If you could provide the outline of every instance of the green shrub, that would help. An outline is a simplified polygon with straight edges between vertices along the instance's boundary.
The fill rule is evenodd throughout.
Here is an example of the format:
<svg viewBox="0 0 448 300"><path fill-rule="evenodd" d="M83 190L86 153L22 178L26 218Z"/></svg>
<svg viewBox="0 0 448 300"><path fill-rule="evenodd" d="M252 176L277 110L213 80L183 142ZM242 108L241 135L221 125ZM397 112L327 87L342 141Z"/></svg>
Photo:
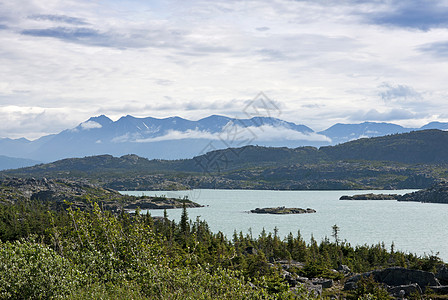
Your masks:
<svg viewBox="0 0 448 300"><path fill-rule="evenodd" d="M245 282L240 272L231 271L219 268L214 270L199 266L195 268L171 268L154 266L148 270L148 272L141 277L141 284L143 293L150 298L161 299L274 299L274 296L269 297L265 288L261 287L252 287Z"/></svg>
<svg viewBox="0 0 448 300"><path fill-rule="evenodd" d="M357 283L357 287L354 292L354 294L346 298L354 300L356 299L383 300L395 299L388 294L387 290L380 285L380 284L375 281L372 275L368 277L362 277Z"/></svg>
<svg viewBox="0 0 448 300"><path fill-rule="evenodd" d="M64 298L74 300L84 300L97 299L108 300L106 299L115 300L126 300L131 299L133 300L148 299L148 297L143 296L140 291L140 287L136 284L125 281L117 284L105 283L107 284L95 283L84 286L72 291L72 292Z"/></svg>
<svg viewBox="0 0 448 300"><path fill-rule="evenodd" d="M46 246L37 243L21 240L21 241L0 243L0 297L12 299L45 299L56 298L60 296L65 295L75 288L80 285L84 277L71 263Z"/></svg>

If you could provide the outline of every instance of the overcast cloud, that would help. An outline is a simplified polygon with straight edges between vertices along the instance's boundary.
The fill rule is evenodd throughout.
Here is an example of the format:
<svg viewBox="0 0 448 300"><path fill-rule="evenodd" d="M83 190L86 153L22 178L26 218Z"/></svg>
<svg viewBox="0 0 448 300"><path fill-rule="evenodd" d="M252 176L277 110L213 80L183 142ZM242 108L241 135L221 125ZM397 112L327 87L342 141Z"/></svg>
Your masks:
<svg viewBox="0 0 448 300"><path fill-rule="evenodd" d="M410 127L418 127L430 121L448 121L448 85L448 1L348 0L341 1L281 0L151 1L20 0L0 2L0 137L26 137L32 139L73 127L95 115L104 114L115 120L124 115L161 117L178 116L195 120L215 113L234 117L244 117L244 107L262 90L281 110L282 119L311 127L318 132L337 122L387 121Z"/></svg>

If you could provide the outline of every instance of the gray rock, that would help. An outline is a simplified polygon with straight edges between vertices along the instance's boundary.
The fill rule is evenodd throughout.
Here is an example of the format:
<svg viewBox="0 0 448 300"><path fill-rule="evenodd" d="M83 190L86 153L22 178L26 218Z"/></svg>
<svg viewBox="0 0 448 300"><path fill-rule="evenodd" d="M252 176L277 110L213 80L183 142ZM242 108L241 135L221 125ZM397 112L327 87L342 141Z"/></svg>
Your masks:
<svg viewBox="0 0 448 300"><path fill-rule="evenodd" d="M303 277L300 276L296 277L296 279L297 281L302 283L306 283L310 281L307 277Z"/></svg>
<svg viewBox="0 0 448 300"><path fill-rule="evenodd" d="M344 290L353 290L357 288L357 282L353 281L350 281L346 282L344 286Z"/></svg>
<svg viewBox="0 0 448 300"><path fill-rule="evenodd" d="M433 273L419 270L412 270L404 268L398 267L391 267L393 268L388 268L381 271L373 271L374 278L377 282L384 283L390 286L409 285L407 284L416 283L422 288L429 286L439 286L440 284Z"/></svg>
<svg viewBox="0 0 448 300"><path fill-rule="evenodd" d="M414 283L413 284L396 286L388 287L388 293L391 294L396 297L408 296L412 294L418 292L416 293L422 294L422 291L418 284Z"/></svg>
<svg viewBox="0 0 448 300"><path fill-rule="evenodd" d="M427 288L431 289L434 293L438 294L447 295L448 293L448 286L428 286Z"/></svg>
<svg viewBox="0 0 448 300"><path fill-rule="evenodd" d="M377 270L359 275L355 275L347 280L345 289L349 289L353 286L352 282L356 283L358 281L363 277L368 277L371 275L373 275L375 281L380 283L384 283L390 286L394 286L407 285L414 283L418 284L422 290L424 288L427 286L440 286L439 282L433 273L419 270L412 270L400 267L393 267L382 270Z"/></svg>
<svg viewBox="0 0 448 300"><path fill-rule="evenodd" d="M323 289L324 288L331 288L333 285L333 281L332 279L316 278L311 280L312 284L317 285L321 285Z"/></svg>
<svg viewBox="0 0 448 300"><path fill-rule="evenodd" d="M322 295L322 287L321 285L305 284L306 288L310 293L314 294L314 296L318 297Z"/></svg>
<svg viewBox="0 0 448 300"><path fill-rule="evenodd" d="M303 268L305 264L304 263L292 260L279 260L275 262L278 263L279 263L283 269L289 270L290 267Z"/></svg>
<svg viewBox="0 0 448 300"><path fill-rule="evenodd" d="M437 269L436 277L440 282L442 284L447 285L448 283L448 268L444 263L443 265L439 265Z"/></svg>
<svg viewBox="0 0 448 300"><path fill-rule="evenodd" d="M349 267L345 265L341 264L340 264L337 269L337 271L343 274L347 274L351 273L351 271Z"/></svg>

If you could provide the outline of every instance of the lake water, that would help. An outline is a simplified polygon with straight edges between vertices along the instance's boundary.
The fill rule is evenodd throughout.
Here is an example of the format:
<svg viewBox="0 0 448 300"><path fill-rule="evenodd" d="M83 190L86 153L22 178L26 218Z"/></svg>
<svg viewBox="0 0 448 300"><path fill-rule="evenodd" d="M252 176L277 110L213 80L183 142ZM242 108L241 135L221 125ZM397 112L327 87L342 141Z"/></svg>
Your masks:
<svg viewBox="0 0 448 300"><path fill-rule="evenodd" d="M299 229L305 241L309 242L312 235L319 242L327 236L331 239L332 227L335 223L340 229L340 238L347 241L353 245L360 244L376 244L384 241L388 249L393 242L396 249L421 255L438 253L444 261L448 261L448 204L387 201L344 201L338 200L340 196L370 193L392 193L403 194L414 190L380 191L282 191L248 190L193 190L189 191L155 191L121 192L139 196L143 194L148 196L163 195L176 198L187 196L191 200L208 207L187 209L190 219L195 220L197 216L206 221L213 232L221 231L231 239L234 231L246 233L252 232L255 238L264 228L271 233L276 226L281 237L285 237L290 231L295 235ZM308 208L314 208L318 213L308 214L284 215L252 214L247 212L252 209L278 206ZM180 221L181 209L168 210L168 217ZM149 210L152 216L163 216L163 210Z"/></svg>

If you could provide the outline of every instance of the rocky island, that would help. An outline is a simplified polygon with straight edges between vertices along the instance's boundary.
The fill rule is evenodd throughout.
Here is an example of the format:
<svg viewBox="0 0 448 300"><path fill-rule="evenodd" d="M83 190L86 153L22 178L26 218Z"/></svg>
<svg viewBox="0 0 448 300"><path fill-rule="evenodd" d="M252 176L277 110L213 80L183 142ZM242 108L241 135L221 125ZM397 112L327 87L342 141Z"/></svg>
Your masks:
<svg viewBox="0 0 448 300"><path fill-rule="evenodd" d="M252 213L263 214L299 214L312 213L316 213L316 210L309 208L305 209L299 208L287 208L283 206L282 207L268 208L257 208L253 210L249 211Z"/></svg>
<svg viewBox="0 0 448 300"><path fill-rule="evenodd" d="M401 196L397 194L377 194L369 193L367 194L361 194L350 196L345 195L340 197L339 200L396 200Z"/></svg>
<svg viewBox="0 0 448 300"><path fill-rule="evenodd" d="M168 198L163 196L159 197L144 197L125 204L124 209L134 209L138 208L143 209L169 209L182 208L185 204L185 207L189 208L193 208L204 207L204 206L187 199L187 198L182 199Z"/></svg>

